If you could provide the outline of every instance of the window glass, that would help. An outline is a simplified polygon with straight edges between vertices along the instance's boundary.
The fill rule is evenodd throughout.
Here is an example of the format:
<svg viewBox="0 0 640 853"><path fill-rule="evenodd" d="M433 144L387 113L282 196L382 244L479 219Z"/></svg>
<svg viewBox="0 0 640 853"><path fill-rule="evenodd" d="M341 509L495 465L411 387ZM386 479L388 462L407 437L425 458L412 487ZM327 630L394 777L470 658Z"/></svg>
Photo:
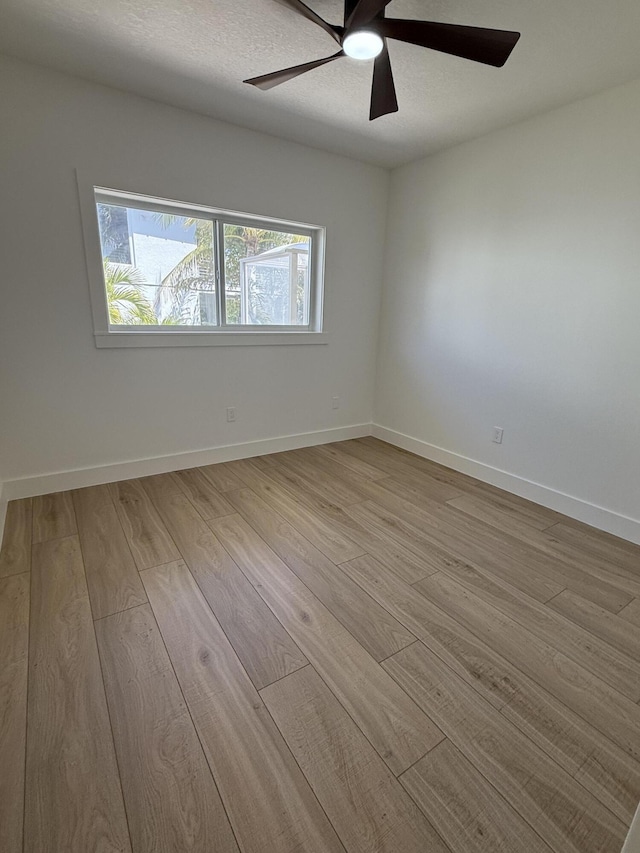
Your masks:
<svg viewBox="0 0 640 853"><path fill-rule="evenodd" d="M309 325L309 277L310 237L282 231L264 229L234 224L224 224L225 307L227 324L254 325Z"/></svg>
<svg viewBox="0 0 640 853"><path fill-rule="evenodd" d="M208 326L217 324L214 249L214 228L212 220L106 203L98 202L97 207L109 319L112 325L153 325Z"/></svg>

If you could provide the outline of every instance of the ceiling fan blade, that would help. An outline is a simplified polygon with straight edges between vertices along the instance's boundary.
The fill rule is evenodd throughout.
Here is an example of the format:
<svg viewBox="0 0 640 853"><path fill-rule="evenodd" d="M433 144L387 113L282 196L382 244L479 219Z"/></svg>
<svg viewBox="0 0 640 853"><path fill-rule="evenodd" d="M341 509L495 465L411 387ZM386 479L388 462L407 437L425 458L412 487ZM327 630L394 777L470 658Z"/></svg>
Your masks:
<svg viewBox="0 0 640 853"><path fill-rule="evenodd" d="M416 20L396 19L386 19L372 22L372 28L382 36L425 47L467 59L499 67L504 65L520 37L520 33L514 32Z"/></svg>
<svg viewBox="0 0 640 853"><path fill-rule="evenodd" d="M352 10L348 15L345 24L346 30L355 29L368 24L382 12L391 0L358 0Z"/></svg>
<svg viewBox="0 0 640 853"><path fill-rule="evenodd" d="M335 27L326 21L313 10L300 0L278 0L278 2L291 8L309 20L317 24L335 40L340 43L344 31L342 27Z"/></svg>
<svg viewBox="0 0 640 853"><path fill-rule="evenodd" d="M375 60L374 65L371 102L370 113L370 121L387 114L399 111L389 54L385 43L384 49Z"/></svg>
<svg viewBox="0 0 640 853"><path fill-rule="evenodd" d="M244 82L255 86L263 90L267 90L293 79L307 72L330 62L345 55L342 50L333 55L300 65L294 66L264 75L245 80Z"/></svg>

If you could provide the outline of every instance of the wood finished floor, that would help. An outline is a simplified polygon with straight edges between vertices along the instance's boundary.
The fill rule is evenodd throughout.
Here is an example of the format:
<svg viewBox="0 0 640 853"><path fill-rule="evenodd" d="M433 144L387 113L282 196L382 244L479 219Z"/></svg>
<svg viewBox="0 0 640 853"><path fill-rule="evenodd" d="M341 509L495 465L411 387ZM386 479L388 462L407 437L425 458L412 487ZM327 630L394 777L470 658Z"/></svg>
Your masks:
<svg viewBox="0 0 640 853"><path fill-rule="evenodd" d="M0 849L5 853L290 853L332 851L359 853L619 853L640 795L640 548L369 437L340 443L11 502L0 560Z"/></svg>

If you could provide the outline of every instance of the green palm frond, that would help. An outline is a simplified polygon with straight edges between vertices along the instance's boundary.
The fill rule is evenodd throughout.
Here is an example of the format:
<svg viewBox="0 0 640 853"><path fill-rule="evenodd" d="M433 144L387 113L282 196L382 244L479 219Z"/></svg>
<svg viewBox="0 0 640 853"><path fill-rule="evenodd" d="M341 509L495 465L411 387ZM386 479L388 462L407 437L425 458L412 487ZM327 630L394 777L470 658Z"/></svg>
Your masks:
<svg viewBox="0 0 640 853"><path fill-rule="evenodd" d="M139 270L111 263L106 257L103 261L104 267L104 276L109 313L109 320L112 325L156 325L158 320L152 306L140 289L145 283L144 279Z"/></svg>

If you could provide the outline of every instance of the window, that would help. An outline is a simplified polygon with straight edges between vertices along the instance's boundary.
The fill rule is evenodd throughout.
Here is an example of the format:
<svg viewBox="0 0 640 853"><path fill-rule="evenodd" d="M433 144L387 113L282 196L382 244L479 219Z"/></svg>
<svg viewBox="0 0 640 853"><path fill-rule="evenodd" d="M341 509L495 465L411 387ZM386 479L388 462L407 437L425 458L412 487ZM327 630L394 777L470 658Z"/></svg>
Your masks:
<svg viewBox="0 0 640 853"><path fill-rule="evenodd" d="M319 227L267 219L91 186L80 186L97 346L132 346L267 343L322 343L322 275L324 230Z"/></svg>

